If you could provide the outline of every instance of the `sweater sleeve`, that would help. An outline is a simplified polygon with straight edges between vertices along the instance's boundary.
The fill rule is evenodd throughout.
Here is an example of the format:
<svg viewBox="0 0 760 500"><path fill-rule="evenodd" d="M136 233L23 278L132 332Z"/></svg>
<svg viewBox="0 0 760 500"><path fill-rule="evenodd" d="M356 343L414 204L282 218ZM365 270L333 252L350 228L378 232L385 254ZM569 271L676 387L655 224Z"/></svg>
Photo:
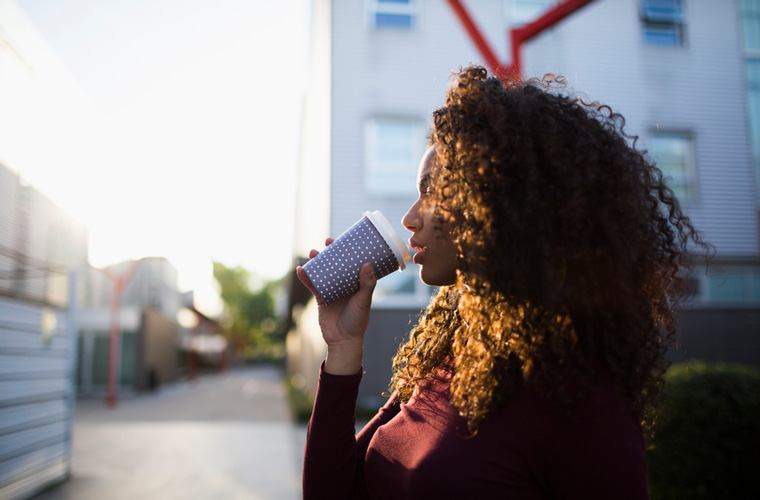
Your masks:
<svg viewBox="0 0 760 500"><path fill-rule="evenodd" d="M302 481L304 500L341 498L348 499L364 499L368 498L364 476L364 458L370 440L376 429L392 418L399 411L395 393L378 411L372 419L355 435L356 418L355 413L358 390L364 367L358 373L349 375L334 375L324 371L324 359L320 366L317 388L313 409L307 429L307 433L304 456Z"/></svg>

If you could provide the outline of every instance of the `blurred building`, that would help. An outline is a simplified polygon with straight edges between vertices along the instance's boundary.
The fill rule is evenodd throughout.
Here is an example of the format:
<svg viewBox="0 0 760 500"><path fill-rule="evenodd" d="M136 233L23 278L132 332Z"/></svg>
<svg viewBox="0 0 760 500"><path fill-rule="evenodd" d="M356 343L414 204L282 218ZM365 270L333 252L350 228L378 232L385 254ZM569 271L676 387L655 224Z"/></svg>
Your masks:
<svg viewBox="0 0 760 500"><path fill-rule="evenodd" d="M54 142L48 142L49 134L61 123L67 123L66 134L83 134L71 116L86 107L77 86L15 2L3 0L0 6L0 499L24 498L69 475L71 460L71 436L74 402L75 331L78 285L77 273L87 267L87 229L40 190L27 183L26 173L37 164L39 150L56 147ZM62 148L57 156L59 169L75 160Z"/></svg>
<svg viewBox="0 0 760 500"><path fill-rule="evenodd" d="M183 304L183 294L179 290L177 269L164 257L157 256L140 258L121 299L122 305L143 308L152 307L168 318L176 318L177 313ZM86 307L97 308L110 308L112 282L108 275L121 276L127 272L134 261L124 261L101 269L91 268L87 286L83 291L83 300Z"/></svg>
<svg viewBox="0 0 760 500"><path fill-rule="evenodd" d="M680 314L681 356L760 363L760 350L753 332L759 331L760 281L757 167L760 148L760 106L756 106L755 68L759 29L757 1L665 0L595 0L531 41L522 49L523 77L540 76L548 72L564 74L578 94L607 104L626 117L625 133L641 136L636 148L647 150L665 172L696 226L718 249L717 267L694 272L695 299ZM400 221L416 198L416 172L433 110L442 105L450 72L469 63L487 64L448 2L433 0L314 0L310 3L309 84L302 107L293 268L306 262L310 248L322 249L327 236L336 237L359 218L364 210L381 209L404 240L411 236ZM391 377L390 359L435 290L419 280L418 266L410 262L405 272L398 271L378 282L365 343L364 376L359 395L360 403L375 405ZM298 374L308 392L314 392L319 365L327 351L317 321L317 304L292 271L289 304L291 327L287 340L289 371ZM541 16L556 3L550 0L461 0L484 38L501 61L510 62L509 31Z"/></svg>
<svg viewBox="0 0 760 500"><path fill-rule="evenodd" d="M181 330L181 346L183 353L182 358L184 365L190 377L195 376L199 368L206 367L224 368L227 364L229 355L229 344L226 338L222 333L222 328L217 320L208 316L196 308L194 304L194 296L193 291L183 293L183 307L179 312L178 317Z"/></svg>
<svg viewBox="0 0 760 500"><path fill-rule="evenodd" d="M89 267L82 293L82 305L79 315L78 361L77 382L80 395L104 395L107 389L108 373L109 332L112 319L111 304L114 292L113 279L122 276L130 276L120 300L119 326L120 330L120 353L117 369L120 392L125 393L154 388L162 383L173 381L178 377L182 360L180 326L177 318L183 303L183 294L179 291L177 271L165 257L147 257L134 261L126 261L101 269Z"/></svg>

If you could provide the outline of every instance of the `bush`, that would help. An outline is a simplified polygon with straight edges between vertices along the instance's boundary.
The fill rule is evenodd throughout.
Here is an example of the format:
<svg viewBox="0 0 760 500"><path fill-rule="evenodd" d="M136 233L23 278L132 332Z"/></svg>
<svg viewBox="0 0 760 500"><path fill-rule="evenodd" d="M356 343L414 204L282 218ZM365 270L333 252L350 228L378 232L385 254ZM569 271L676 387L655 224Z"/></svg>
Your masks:
<svg viewBox="0 0 760 500"><path fill-rule="evenodd" d="M285 377L285 381L288 397L288 401L294 420L299 423L308 423L313 407L314 402L308 395L293 382L293 376ZM357 404L355 416L358 424L362 420L370 420L377 412L379 408L372 408Z"/></svg>
<svg viewBox="0 0 760 500"><path fill-rule="evenodd" d="M655 436L647 451L652 499L739 499L760 498L760 483L754 477L760 469L760 370L749 366L723 363L709 364L704 362L692 361L672 365L666 374L662 406Z"/></svg>
<svg viewBox="0 0 760 500"><path fill-rule="evenodd" d="M286 376L284 379L287 390L288 402L294 420L299 423L308 423L313 407L313 402L305 392L294 384L292 376Z"/></svg>

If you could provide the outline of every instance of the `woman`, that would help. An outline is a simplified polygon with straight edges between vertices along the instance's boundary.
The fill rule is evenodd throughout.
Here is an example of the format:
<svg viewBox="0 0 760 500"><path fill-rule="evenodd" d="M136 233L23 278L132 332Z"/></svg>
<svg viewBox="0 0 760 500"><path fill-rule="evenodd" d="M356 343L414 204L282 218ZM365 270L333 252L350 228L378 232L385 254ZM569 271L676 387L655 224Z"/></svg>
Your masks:
<svg viewBox="0 0 760 500"><path fill-rule="evenodd" d="M608 107L553 93L551 75L526 81L501 81L475 65L459 71L448 90L444 106L434 112L429 147L418 168L419 196L402 221L413 234L410 244L425 249L416 256L422 281L440 288L394 357L389 399L355 436L354 411L362 370L363 342L375 283L369 263L361 269L361 289L354 295L330 306L319 304L319 322L327 347L307 436L303 476L304 498L583 498L648 498L645 442L652 435L656 407L667 365L664 355L675 335L672 310L683 297L688 238L707 248L663 180L661 170L626 140L623 118ZM301 267L296 268L300 280L309 287Z"/></svg>

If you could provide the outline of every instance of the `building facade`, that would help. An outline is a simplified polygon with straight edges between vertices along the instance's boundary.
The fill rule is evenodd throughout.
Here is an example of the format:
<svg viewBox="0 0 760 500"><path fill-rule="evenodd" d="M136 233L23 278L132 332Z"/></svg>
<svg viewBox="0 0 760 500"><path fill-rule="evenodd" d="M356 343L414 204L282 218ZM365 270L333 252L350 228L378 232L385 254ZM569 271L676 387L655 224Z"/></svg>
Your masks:
<svg viewBox="0 0 760 500"><path fill-rule="evenodd" d="M21 8L13 0L2 0L0 4L0 170L0 499L28 498L48 485L68 477L71 465L71 441L75 394L74 385L78 273L87 266L87 228L55 203L48 194L29 183L28 173L41 163L43 150L58 151L56 167L62 168L81 159L58 145L65 137L84 135L72 116L86 106L77 87ZM65 122L66 130L58 128Z"/></svg>
<svg viewBox="0 0 760 500"><path fill-rule="evenodd" d="M756 341L746 343L748 329L757 324L760 278L756 170L750 146L753 102L754 24L747 28L743 47L739 28L757 21L753 2L672 1L596 0L528 43L522 50L523 78L561 72L580 96L603 102L626 117L626 133L640 135L638 149L645 148L666 173L694 224L719 251L713 270L696 269L693 278L697 293L687 308L679 313L680 329L692 355L710 357L709 345L735 346L735 352L755 349L755 362L760 362ZM416 197L416 172L430 126L432 111L442 105L450 72L469 63L487 64L446 1L316 0L310 3L310 83L304 99L298 174L294 266L305 261L311 248L322 249L327 236L337 237L367 210L381 209L404 239L412 236L400 221ZM435 290L420 281L418 265L410 263L405 271L398 271L378 282L365 343L364 376L359 395L360 404L376 405L391 376L390 359ZM318 325L316 303L293 276L291 308L293 325L288 340L289 363L308 391L314 391L318 369L326 350ZM550 0L462 0L475 23L500 60L509 62L509 30L536 18L556 3ZM707 332L705 317L721 318L719 328Z"/></svg>
<svg viewBox="0 0 760 500"><path fill-rule="evenodd" d="M146 257L138 260L121 262L102 269L90 267L86 274L78 321L78 349L77 386L80 395L101 396L106 393L108 377L109 332L112 319L111 304L114 293L114 278L130 275L120 299L119 316L119 353L116 378L122 393L154 388L159 384L175 380L179 374L182 363L182 329L178 321L178 314L184 305L184 298L178 287L178 274L176 268L164 257Z"/></svg>

